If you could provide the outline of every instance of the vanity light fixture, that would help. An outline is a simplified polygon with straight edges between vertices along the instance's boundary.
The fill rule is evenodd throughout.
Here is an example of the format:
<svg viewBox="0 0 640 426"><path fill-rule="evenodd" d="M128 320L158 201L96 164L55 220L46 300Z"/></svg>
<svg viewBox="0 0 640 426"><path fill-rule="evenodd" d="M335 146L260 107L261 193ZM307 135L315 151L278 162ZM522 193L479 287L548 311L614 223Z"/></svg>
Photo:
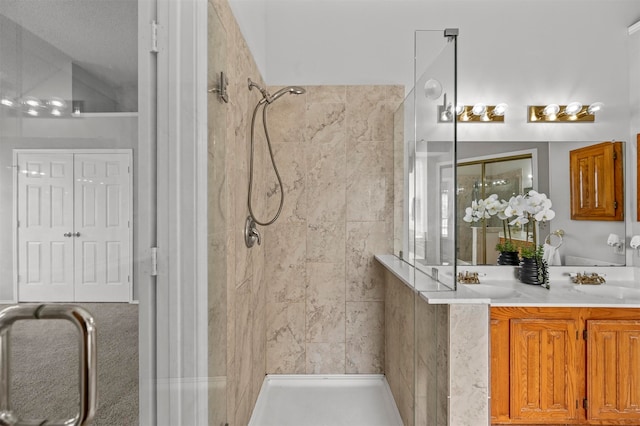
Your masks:
<svg viewBox="0 0 640 426"><path fill-rule="evenodd" d="M528 122L594 122L596 113L602 110L605 105L601 102L597 102L593 103L588 106L584 106L579 102L572 102L566 105L552 104L544 105L528 106Z"/></svg>
<svg viewBox="0 0 640 426"><path fill-rule="evenodd" d="M458 104L455 108L455 113L458 122L504 122L504 118L508 105L505 103L500 103L496 105L489 105L482 103L477 103L473 105L466 105ZM443 116L442 113L446 111L450 114L452 108L450 104L446 108L441 105L439 108L439 113L438 117L439 122L448 121L451 120L443 120Z"/></svg>

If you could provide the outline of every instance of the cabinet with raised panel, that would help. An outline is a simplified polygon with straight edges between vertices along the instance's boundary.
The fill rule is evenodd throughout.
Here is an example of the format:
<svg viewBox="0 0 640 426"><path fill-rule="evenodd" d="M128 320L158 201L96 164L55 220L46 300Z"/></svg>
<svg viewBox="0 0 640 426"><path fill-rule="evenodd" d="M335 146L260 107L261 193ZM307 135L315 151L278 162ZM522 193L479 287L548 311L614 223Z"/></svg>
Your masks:
<svg viewBox="0 0 640 426"><path fill-rule="evenodd" d="M640 424L640 309L493 307L491 311L491 424L580 424L621 425Z"/></svg>

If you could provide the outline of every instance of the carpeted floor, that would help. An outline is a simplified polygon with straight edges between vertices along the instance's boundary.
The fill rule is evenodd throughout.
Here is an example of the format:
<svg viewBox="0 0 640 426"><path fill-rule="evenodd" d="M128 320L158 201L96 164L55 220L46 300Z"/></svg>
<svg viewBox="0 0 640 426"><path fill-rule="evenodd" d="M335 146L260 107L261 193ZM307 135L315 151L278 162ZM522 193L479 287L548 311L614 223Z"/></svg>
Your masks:
<svg viewBox="0 0 640 426"><path fill-rule="evenodd" d="M62 320L30 320L16 322L12 328L11 341L11 368L12 372L11 405L14 412L22 419L40 419L59 420L71 418L78 412L78 333L70 322ZM96 416L93 424L97 426L126 426L138 424L138 305L119 303L81 303L92 314L96 322L98 353L98 407ZM6 306L0 305L0 310Z"/></svg>

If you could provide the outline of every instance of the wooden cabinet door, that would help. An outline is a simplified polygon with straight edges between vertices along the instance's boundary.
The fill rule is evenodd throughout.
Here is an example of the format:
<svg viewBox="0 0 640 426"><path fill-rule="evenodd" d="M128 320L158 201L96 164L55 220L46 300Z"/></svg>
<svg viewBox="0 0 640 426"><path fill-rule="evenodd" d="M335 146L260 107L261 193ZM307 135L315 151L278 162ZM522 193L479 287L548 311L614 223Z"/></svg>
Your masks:
<svg viewBox="0 0 640 426"><path fill-rule="evenodd" d="M637 419L640 425L640 320L587 320L587 417L591 420L628 420Z"/></svg>
<svg viewBox="0 0 640 426"><path fill-rule="evenodd" d="M570 180L571 220L577 220L622 221L624 208L622 142L605 142L583 148L570 151Z"/></svg>
<svg viewBox="0 0 640 426"><path fill-rule="evenodd" d="M512 319L510 328L511 348L511 368L510 387L511 393L510 410L512 419L527 420L539 420L545 422L577 419L577 397L576 393L577 381L577 325L574 319Z"/></svg>
<svg viewBox="0 0 640 426"><path fill-rule="evenodd" d="M509 421L509 385L510 369L509 320L501 318L491 318L490 324L491 336L491 390L490 394L491 398L491 422L505 421Z"/></svg>

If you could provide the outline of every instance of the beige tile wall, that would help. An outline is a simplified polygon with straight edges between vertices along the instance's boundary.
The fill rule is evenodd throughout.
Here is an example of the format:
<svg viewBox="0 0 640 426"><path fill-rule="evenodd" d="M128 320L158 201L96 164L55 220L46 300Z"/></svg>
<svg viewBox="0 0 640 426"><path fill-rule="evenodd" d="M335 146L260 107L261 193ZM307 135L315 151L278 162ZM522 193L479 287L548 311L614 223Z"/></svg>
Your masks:
<svg viewBox="0 0 640 426"><path fill-rule="evenodd" d="M260 93L247 89L247 77L262 84L261 77L226 0L209 0L210 41L209 86L215 85L220 69L228 75L230 103L221 105L213 95L209 100L210 320L210 372L226 380L226 389L211 393L210 407L218 407L226 390L226 420L231 425L247 425L265 373L379 373L384 371L384 291L381 269L373 261L373 254L388 252L392 246L392 192L393 188L392 155L392 114L402 100L404 91L402 87L371 86L307 87L306 95L282 97L267 110L275 157L284 183L286 197L281 217L269 228L260 227L264 243L249 250L244 246L243 229L247 213L250 120ZM270 170L260 116L256 125L256 156L254 190L254 211L262 221L275 214L279 201L275 178ZM218 424L220 409L211 410L211 424ZM225 323L226 336L220 332L220 323Z"/></svg>
<svg viewBox="0 0 640 426"><path fill-rule="evenodd" d="M264 261L265 245L246 249L243 232L247 211L249 149L249 126L253 107L259 98L257 93L248 91L247 77L263 85L261 77L226 0L209 0L209 88L216 84L220 71L224 71L229 79L229 103L221 103L214 94L209 96L209 246L210 368L211 376L215 376L215 391L210 392L210 424L224 424L224 419L232 426L245 426L248 422L266 372L266 289L264 275ZM265 181L265 151L260 144L256 152L254 200L256 210L262 211L266 208Z"/></svg>
<svg viewBox="0 0 640 426"><path fill-rule="evenodd" d="M283 97L269 107L269 127L276 159L285 187L285 202L283 212L278 222L265 230L265 275L267 290L267 347L266 364L268 373L333 373L382 373L384 369L384 290L382 269L374 261L373 254L387 253L392 249L393 215L393 114L405 95L401 86L309 86L305 95ZM273 174L267 174L268 212L276 212L280 196Z"/></svg>

